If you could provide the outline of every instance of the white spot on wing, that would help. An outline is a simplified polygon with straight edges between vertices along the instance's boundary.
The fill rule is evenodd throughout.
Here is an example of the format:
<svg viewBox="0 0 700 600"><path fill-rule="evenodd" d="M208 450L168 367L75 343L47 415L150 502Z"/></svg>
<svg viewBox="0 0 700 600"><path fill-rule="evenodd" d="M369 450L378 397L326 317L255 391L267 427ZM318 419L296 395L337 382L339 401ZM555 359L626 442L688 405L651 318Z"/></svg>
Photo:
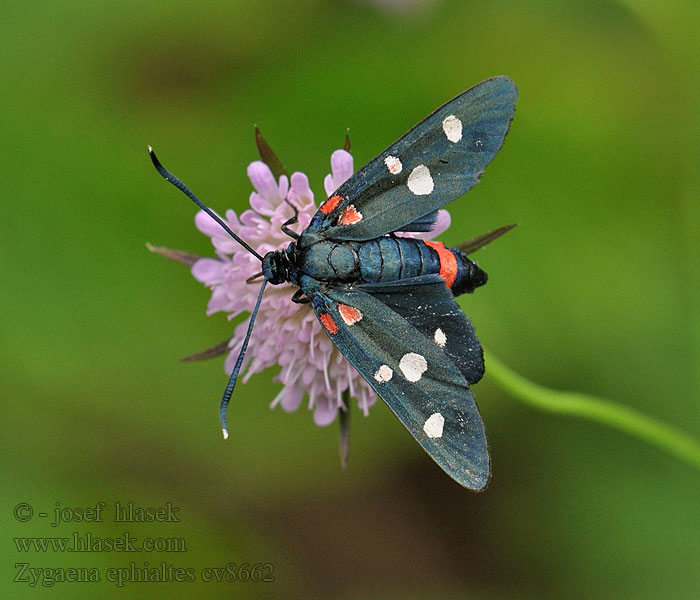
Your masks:
<svg viewBox="0 0 700 600"><path fill-rule="evenodd" d="M435 344L439 346L440 348L444 348L446 344L447 339L445 334L440 328L436 328L434 335L434 340Z"/></svg>
<svg viewBox="0 0 700 600"><path fill-rule="evenodd" d="M407 183L409 190L416 195L428 195L433 191L434 183L428 167L424 165L419 165L413 169L408 178Z"/></svg>
<svg viewBox="0 0 700 600"><path fill-rule="evenodd" d="M445 420L441 413L437 412L431 415L424 423L423 429L429 438L438 438L442 437Z"/></svg>
<svg viewBox="0 0 700 600"><path fill-rule="evenodd" d="M442 124L443 130L448 140L454 143L459 142L462 138L462 122L455 115L450 115L443 120Z"/></svg>
<svg viewBox="0 0 700 600"><path fill-rule="evenodd" d="M384 364L385 365L381 365L374 375L375 380L381 383L387 382L391 380L393 376L393 370L389 366Z"/></svg>
<svg viewBox="0 0 700 600"><path fill-rule="evenodd" d="M415 382L420 380L423 374L427 369L427 361L423 356L415 353L408 353L403 355L399 363L399 367L408 381Z"/></svg>
<svg viewBox="0 0 700 600"><path fill-rule="evenodd" d="M401 162L399 158L395 156L389 155L383 160L389 172L395 175L401 173L403 167Z"/></svg>

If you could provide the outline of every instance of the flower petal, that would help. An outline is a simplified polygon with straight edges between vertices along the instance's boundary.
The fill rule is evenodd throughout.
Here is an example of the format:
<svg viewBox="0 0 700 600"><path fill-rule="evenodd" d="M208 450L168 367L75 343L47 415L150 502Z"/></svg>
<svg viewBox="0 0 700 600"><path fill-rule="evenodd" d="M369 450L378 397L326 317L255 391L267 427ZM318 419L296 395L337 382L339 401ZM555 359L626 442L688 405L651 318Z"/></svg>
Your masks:
<svg viewBox="0 0 700 600"><path fill-rule="evenodd" d="M247 169L247 174L256 191L265 198L277 196L279 191L277 183L269 167L261 161L255 161L250 163Z"/></svg>
<svg viewBox="0 0 700 600"><path fill-rule="evenodd" d="M317 426L324 427L329 425L334 421L338 411L338 406L334 403L327 399L323 398L316 401L316 406L313 417L314 421Z"/></svg>
<svg viewBox="0 0 700 600"><path fill-rule="evenodd" d="M333 152L331 156L331 175L326 176L324 180L324 187L328 197L353 174L354 166L352 155L348 152L341 149Z"/></svg>
<svg viewBox="0 0 700 600"><path fill-rule="evenodd" d="M228 235L214 219L204 211L200 210L195 215L194 219L196 228L204 234L210 237Z"/></svg>
<svg viewBox="0 0 700 600"><path fill-rule="evenodd" d="M207 258L203 258L196 261L191 268L191 272L194 278L208 286L212 286L223 281L223 262L215 259Z"/></svg>
<svg viewBox="0 0 700 600"><path fill-rule="evenodd" d="M309 181L307 176L304 173L296 172L291 175L291 187L289 191L288 200L291 202L300 210L310 204L314 205L314 196L309 186Z"/></svg>
<svg viewBox="0 0 700 600"><path fill-rule="evenodd" d="M230 301L225 288L218 286L213 289L212 295L207 305L206 315L211 315L220 311L231 311Z"/></svg>
<svg viewBox="0 0 700 600"><path fill-rule="evenodd" d="M287 412L292 412L298 410L303 398L303 391L295 385L287 385L284 389L283 395L280 403L283 409Z"/></svg>
<svg viewBox="0 0 700 600"><path fill-rule="evenodd" d="M341 185L354 173L354 163L352 155L348 152L342 149L333 152L331 156L331 167L333 178L337 186Z"/></svg>
<svg viewBox="0 0 700 600"><path fill-rule="evenodd" d="M337 188L334 182L332 175L330 173L324 177L324 189L328 198L334 193Z"/></svg>

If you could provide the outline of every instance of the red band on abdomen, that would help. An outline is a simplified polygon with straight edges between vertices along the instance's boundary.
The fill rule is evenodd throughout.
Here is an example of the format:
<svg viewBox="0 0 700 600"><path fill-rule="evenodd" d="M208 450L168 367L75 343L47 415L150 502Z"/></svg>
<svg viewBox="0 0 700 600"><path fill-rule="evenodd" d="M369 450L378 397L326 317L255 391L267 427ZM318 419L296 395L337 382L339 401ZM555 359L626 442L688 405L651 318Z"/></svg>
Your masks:
<svg viewBox="0 0 700 600"><path fill-rule="evenodd" d="M432 248L437 252L440 264L440 268L439 275L444 279L447 286L451 288L455 280L457 273L457 262L455 256L449 249L445 248L442 242L429 241L425 241L426 245Z"/></svg>

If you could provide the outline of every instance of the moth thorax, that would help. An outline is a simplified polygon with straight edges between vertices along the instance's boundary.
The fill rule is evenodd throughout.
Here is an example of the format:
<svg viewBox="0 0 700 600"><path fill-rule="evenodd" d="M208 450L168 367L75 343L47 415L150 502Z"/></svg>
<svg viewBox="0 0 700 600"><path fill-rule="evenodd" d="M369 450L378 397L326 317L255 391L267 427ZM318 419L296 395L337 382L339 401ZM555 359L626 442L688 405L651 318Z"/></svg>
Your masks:
<svg viewBox="0 0 700 600"><path fill-rule="evenodd" d="M296 270L291 259L294 254L294 242L287 249L268 252L263 258L262 265L262 271L265 278L272 284L280 284L289 281L293 281Z"/></svg>

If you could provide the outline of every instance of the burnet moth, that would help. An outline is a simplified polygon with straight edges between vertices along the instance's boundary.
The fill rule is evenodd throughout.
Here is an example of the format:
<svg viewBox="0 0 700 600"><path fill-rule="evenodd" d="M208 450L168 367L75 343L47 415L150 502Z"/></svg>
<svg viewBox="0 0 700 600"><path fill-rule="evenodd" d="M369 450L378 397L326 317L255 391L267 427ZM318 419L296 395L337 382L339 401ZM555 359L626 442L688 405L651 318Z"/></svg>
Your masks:
<svg viewBox="0 0 700 600"><path fill-rule="evenodd" d="M228 234L261 262L262 283L241 350L221 400L220 415L223 431L227 437L226 413L266 285L291 284L298 288L291 300L309 304L332 342L385 402L420 445L442 469L465 488L483 490L489 478L489 457L483 423L470 388L484 373L483 353L474 328L453 298L485 284L488 276L458 248L446 248L442 243L394 235L398 232L427 232L435 224L438 209L470 190L500 149L513 117L517 91L512 80L503 76L487 79L444 104L349 178L319 208L308 227L300 235L288 228L297 221L294 215L281 229L293 239L285 249L259 255L191 192L179 179L164 169L149 146L149 153L157 171L211 216ZM486 243L510 227L479 237L469 245L470 252Z"/></svg>

